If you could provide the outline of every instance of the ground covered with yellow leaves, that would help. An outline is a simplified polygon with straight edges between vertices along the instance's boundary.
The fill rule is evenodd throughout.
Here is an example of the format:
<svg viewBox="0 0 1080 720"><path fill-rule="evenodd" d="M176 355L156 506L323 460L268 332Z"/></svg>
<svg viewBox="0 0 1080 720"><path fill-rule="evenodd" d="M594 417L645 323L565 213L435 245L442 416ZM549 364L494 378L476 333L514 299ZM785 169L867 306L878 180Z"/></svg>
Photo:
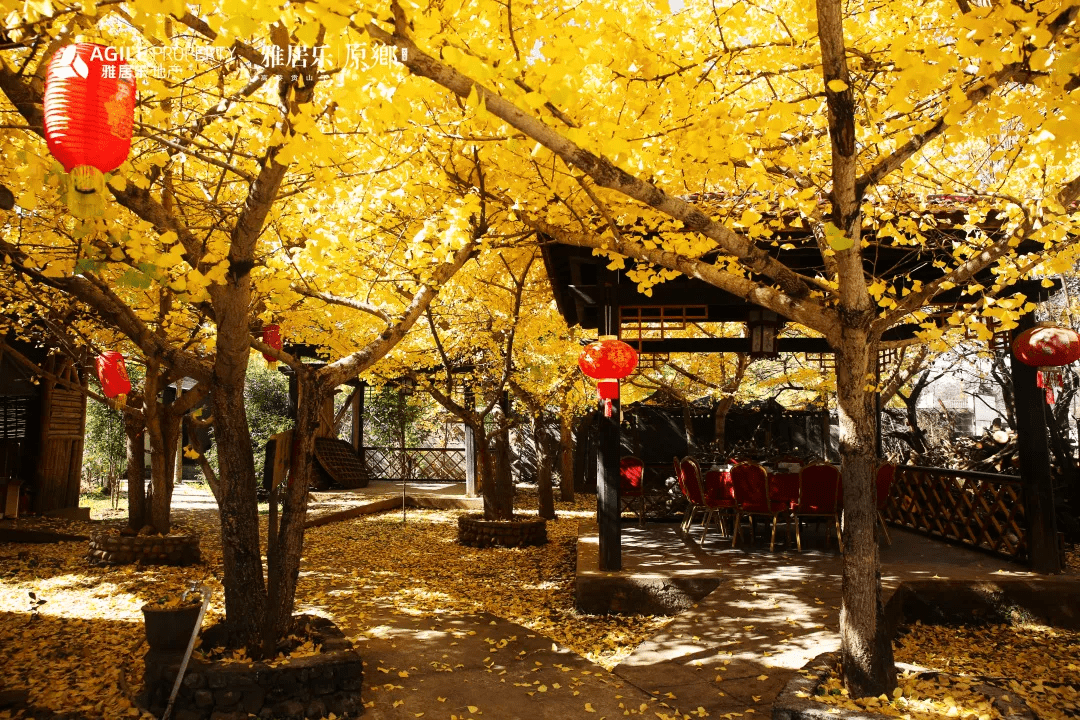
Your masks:
<svg viewBox="0 0 1080 720"><path fill-rule="evenodd" d="M485 612L519 623L609 669L671 618L585 616L573 610L574 554L578 523L593 513L593 497L571 504L559 503L559 519L548 524L549 543L543 547L477 550L456 544L457 511L410 510L403 523L400 512L367 516L307 531L303 569L297 595L297 612L313 612L331 617L352 637L379 631L368 619L389 609L422 616ZM0 712L0 717L140 717L132 702L141 685L144 645L141 606L203 581L214 591L205 627L223 616L220 549L216 512L202 510L176 510L175 522L201 532L204 565L188 568L93 567L86 561L86 542L6 545L0 552L0 642L3 646L2 689L27 689L33 713ZM103 529L102 523L49 523L46 529L85 534Z"/></svg>
<svg viewBox="0 0 1080 720"><path fill-rule="evenodd" d="M912 666L902 673L893 695L854 700L848 697L834 674L824 684L818 699L832 706L852 710L866 710L907 720L939 720L943 718L966 718L972 720L993 720L1030 713L1042 720L1048 720L1080 717L1080 632L1033 624L966 626L960 627L916 624L905 628L894 644L896 662Z"/></svg>

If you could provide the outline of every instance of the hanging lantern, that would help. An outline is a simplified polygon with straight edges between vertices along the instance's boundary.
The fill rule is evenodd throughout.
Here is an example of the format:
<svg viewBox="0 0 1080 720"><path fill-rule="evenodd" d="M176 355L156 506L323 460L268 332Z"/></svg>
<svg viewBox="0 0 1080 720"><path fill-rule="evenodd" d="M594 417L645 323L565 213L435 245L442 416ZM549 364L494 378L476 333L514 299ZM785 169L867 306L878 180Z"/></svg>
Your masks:
<svg viewBox="0 0 1080 720"><path fill-rule="evenodd" d="M578 363L584 375L597 380L598 393L605 406L605 417L611 417L612 409L611 401L620 398L619 380L631 374L637 365L638 357L634 349L612 335L607 335L583 348Z"/></svg>
<svg viewBox="0 0 1080 720"><path fill-rule="evenodd" d="M115 399L116 407L123 408L126 404L126 397L132 388L126 369L124 356L120 352L110 351L104 351L96 359L97 373L104 395L111 400Z"/></svg>
<svg viewBox="0 0 1080 720"><path fill-rule="evenodd" d="M1063 375L1061 367L1080 359L1080 335L1071 329L1057 326L1052 323L1041 323L1020 333L1013 342L1012 349L1016 358L1025 364L1038 367L1037 380L1038 387L1046 389L1046 402L1051 405L1055 402L1054 388L1063 386Z"/></svg>
<svg viewBox="0 0 1080 720"><path fill-rule="evenodd" d="M44 131L49 150L70 175L68 206L74 216L84 218L102 215L104 208L104 174L116 170L128 157L133 129L136 83L132 69L115 48L93 43L80 43L65 46L55 53L47 68L44 98Z"/></svg>
<svg viewBox="0 0 1080 720"><path fill-rule="evenodd" d="M751 360L760 359L775 359L779 357L778 342L778 334L782 323L778 314L772 311L759 308L753 308L748 311L747 328L747 334L750 340L750 356Z"/></svg>
<svg viewBox="0 0 1080 720"><path fill-rule="evenodd" d="M262 333L262 342L267 345L276 350L281 350L283 347L283 343L279 325L274 324L263 326ZM278 362L277 358L264 352L263 356L266 361L269 368L274 369Z"/></svg>

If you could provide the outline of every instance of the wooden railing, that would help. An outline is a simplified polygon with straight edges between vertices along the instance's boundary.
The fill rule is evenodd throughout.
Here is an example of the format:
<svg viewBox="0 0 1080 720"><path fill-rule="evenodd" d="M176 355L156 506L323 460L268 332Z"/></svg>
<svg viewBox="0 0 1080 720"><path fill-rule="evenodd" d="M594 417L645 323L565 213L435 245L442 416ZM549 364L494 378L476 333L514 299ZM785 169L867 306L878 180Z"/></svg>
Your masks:
<svg viewBox="0 0 1080 720"><path fill-rule="evenodd" d="M375 480L421 480L443 482L464 482L466 478L466 461L465 450L461 448L404 448L364 447L364 461L370 477Z"/></svg>
<svg viewBox="0 0 1080 720"><path fill-rule="evenodd" d="M1027 559L1028 549L1023 489L1020 478L1016 476L913 466L898 466L888 501L882 513L888 522L932 536L953 541L1015 559Z"/></svg>

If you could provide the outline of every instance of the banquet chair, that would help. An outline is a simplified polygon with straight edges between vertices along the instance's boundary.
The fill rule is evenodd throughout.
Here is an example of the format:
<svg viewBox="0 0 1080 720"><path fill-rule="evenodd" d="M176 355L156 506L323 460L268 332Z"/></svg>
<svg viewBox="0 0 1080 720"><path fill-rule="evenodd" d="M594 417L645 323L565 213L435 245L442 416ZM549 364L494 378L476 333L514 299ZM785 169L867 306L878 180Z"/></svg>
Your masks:
<svg viewBox="0 0 1080 720"><path fill-rule="evenodd" d="M790 536L790 503L786 506L782 503L773 501L770 497L768 473L762 466L752 463L743 463L730 470L736 504L736 516L732 542L733 548L737 542L739 529L744 515L751 519L751 539L754 540L752 520L757 515L772 517L770 551L774 550L775 546L776 525L781 514L788 513L788 528Z"/></svg>
<svg viewBox="0 0 1080 720"><path fill-rule="evenodd" d="M644 473L644 462L635 456L631 455L622 457L620 461L620 505L624 500L631 505L636 501L639 526L643 526L645 519L645 498L643 477Z"/></svg>
<svg viewBox="0 0 1080 720"><path fill-rule="evenodd" d="M696 502L688 489L686 477L681 462L678 457L673 457L673 463L680 490L687 503L687 507L680 527L683 532L687 532L692 523L695 512L700 509L704 509L702 502ZM698 496L700 500L700 490Z"/></svg>
<svg viewBox="0 0 1080 720"><path fill-rule="evenodd" d="M705 499L700 470L696 462L689 455L679 461L679 470L684 483L686 493L690 501L694 506L691 512L691 521L686 524L685 531L689 531L692 524L692 518L693 512L700 509L705 513L703 521L707 534L707 523L709 519L709 511Z"/></svg>
<svg viewBox="0 0 1080 720"><path fill-rule="evenodd" d="M704 500L707 513L703 524L704 530L701 540L702 545L708 533L710 522L715 518L718 529L722 536L726 534L724 523L724 515L730 515L733 522L736 505L733 488L729 474L719 470L710 470L705 473L702 483Z"/></svg>
<svg viewBox="0 0 1080 720"><path fill-rule="evenodd" d="M843 549L838 509L840 503L841 475L837 468L828 464L811 464L801 469L799 476L799 498L792 511L795 527L797 550L801 552L800 518L823 518L832 519L841 553Z"/></svg>

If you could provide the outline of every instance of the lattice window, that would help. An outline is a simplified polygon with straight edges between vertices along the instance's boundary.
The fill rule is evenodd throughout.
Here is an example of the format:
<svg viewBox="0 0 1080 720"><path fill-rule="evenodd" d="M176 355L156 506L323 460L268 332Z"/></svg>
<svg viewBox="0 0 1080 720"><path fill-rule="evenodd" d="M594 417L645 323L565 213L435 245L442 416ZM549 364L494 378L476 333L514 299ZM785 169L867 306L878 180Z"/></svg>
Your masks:
<svg viewBox="0 0 1080 720"><path fill-rule="evenodd" d="M26 426L28 411L28 397L0 397L0 439L22 439L26 437Z"/></svg>
<svg viewBox="0 0 1080 720"><path fill-rule="evenodd" d="M808 362L817 364L822 372L835 371L835 353L806 353L806 358Z"/></svg>
<svg viewBox="0 0 1080 720"><path fill-rule="evenodd" d="M708 318L707 306L628 306L619 308L622 340L653 339L665 339L670 332L685 330L688 325L695 322L705 322Z"/></svg>
<svg viewBox="0 0 1080 720"><path fill-rule="evenodd" d="M638 361L637 370L639 371L660 369L667 364L670 358L670 353L640 353Z"/></svg>

